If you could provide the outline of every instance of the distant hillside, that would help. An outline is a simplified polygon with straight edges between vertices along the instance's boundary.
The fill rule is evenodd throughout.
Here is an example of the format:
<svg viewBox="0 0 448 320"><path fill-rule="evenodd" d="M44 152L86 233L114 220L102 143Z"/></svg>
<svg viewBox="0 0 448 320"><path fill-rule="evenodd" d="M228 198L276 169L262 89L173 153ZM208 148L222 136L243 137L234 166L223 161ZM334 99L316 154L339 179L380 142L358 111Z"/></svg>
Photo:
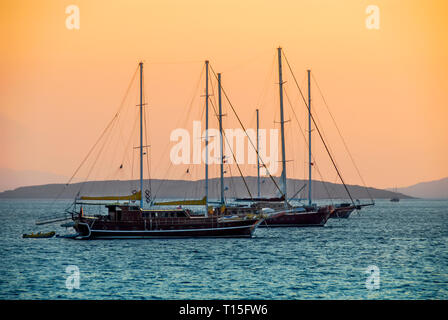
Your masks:
<svg viewBox="0 0 448 320"><path fill-rule="evenodd" d="M131 190L138 188L138 181L91 181L83 184L77 183L66 186L63 184L51 184L35 186L20 187L14 190L7 191L0 193L0 198L41 198L54 199L58 197L62 199L73 199L81 189L80 195L100 195L129 194ZM204 180L193 181L177 180L159 180L155 179L151 181L151 188L152 194L159 198L183 198L202 197L204 194ZM325 182L314 181L312 191L314 199L349 199L343 185ZM229 188L226 192L226 197L230 198L239 197L248 197L249 195L242 179L234 177L235 178L225 178L225 186ZM373 198L378 199L389 199L393 197L398 197L403 199L412 197L399 193L395 193L390 191L372 188L368 188L368 191ZM268 178L263 178L261 186L261 196L275 196L277 190L273 182ZM357 185L349 185L348 188L354 199L368 199L369 196L365 188ZM289 197L293 195L308 182L294 179L288 179L287 185ZM210 198L219 198L219 179L210 179L209 184ZM247 177L246 181L253 196L256 196L257 190L257 177ZM295 198L301 197L305 198L308 193L306 186ZM279 183L276 177L276 183Z"/></svg>
<svg viewBox="0 0 448 320"><path fill-rule="evenodd" d="M20 171L3 168L0 168L0 191L11 190L23 186L32 186L41 185L50 181L58 183L62 183L67 181L69 179L67 177L51 173L45 172L36 171L28 170Z"/></svg>
<svg viewBox="0 0 448 320"><path fill-rule="evenodd" d="M397 188L397 191L404 194L414 197L425 198L439 198L448 199L448 177L438 180L426 182L422 182L411 186L401 188Z"/></svg>

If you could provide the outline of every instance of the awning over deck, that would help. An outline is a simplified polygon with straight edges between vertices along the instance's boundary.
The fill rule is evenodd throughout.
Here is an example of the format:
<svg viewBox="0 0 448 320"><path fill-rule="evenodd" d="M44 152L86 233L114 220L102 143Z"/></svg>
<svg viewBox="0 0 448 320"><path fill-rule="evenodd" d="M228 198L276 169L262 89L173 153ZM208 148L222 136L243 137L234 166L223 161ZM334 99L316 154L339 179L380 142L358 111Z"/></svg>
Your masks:
<svg viewBox="0 0 448 320"><path fill-rule="evenodd" d="M140 191L131 195L123 196L82 196L81 195L80 200L127 200L131 201L140 200L141 198L141 191Z"/></svg>

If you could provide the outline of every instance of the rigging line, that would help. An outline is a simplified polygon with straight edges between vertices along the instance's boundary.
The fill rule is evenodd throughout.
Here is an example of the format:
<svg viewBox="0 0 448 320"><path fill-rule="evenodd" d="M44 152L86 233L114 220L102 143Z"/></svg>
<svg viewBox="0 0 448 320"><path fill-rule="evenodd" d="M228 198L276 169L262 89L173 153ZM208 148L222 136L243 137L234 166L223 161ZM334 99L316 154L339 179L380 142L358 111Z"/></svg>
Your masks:
<svg viewBox="0 0 448 320"><path fill-rule="evenodd" d="M232 191L233 197L236 198L235 185L233 179L232 169L230 165L231 164L227 164L227 166L230 172L230 177L229 184Z"/></svg>
<svg viewBox="0 0 448 320"><path fill-rule="evenodd" d="M211 92L212 94L210 95L209 93L209 99L213 99L213 100L215 104L216 105L217 105L216 96L218 94L215 94L215 90L212 79L210 79L209 84L210 82Z"/></svg>
<svg viewBox="0 0 448 320"><path fill-rule="evenodd" d="M305 142L306 148L306 150L309 150L309 146L306 142L306 140L303 129L300 124L298 120L298 118L293 107L290 99L286 91L286 89L284 92L290 107L292 111L300 130L299 130ZM314 157L314 155L312 155L313 164L316 166L316 170L321 178L325 189L330 200L333 201L333 199L330 194L324 181L323 177L320 171L316 161Z"/></svg>
<svg viewBox="0 0 448 320"><path fill-rule="evenodd" d="M100 136L88 152L87 154L73 174L68 181L64 186L64 187L50 206L51 207L59 198L65 190L66 188L71 182L92 152L95 148L96 146L102 138L105 133L116 119L122 108L124 104L125 99L127 96L137 73L138 69L138 67L137 67L132 77L128 87L123 98L115 115L103 131Z"/></svg>
<svg viewBox="0 0 448 320"><path fill-rule="evenodd" d="M264 84L260 93L259 97L257 101L257 105L260 105L262 100L264 101L268 92L268 90L269 86L268 86L274 69L276 57L275 53L272 58L272 62L265 79Z"/></svg>
<svg viewBox="0 0 448 320"><path fill-rule="evenodd" d="M132 149L132 160L130 160L127 153L126 152L131 144L132 138L134 137L134 133L136 130L138 120L138 116L135 116L134 122L132 128L131 133L126 144L125 150L121 163L123 163L126 161L127 161L131 168L131 179L129 182L129 186L131 191L133 188L132 184L133 176L133 166L134 156L133 158L134 153L134 149ZM138 114L138 110L135 110L135 113Z"/></svg>
<svg viewBox="0 0 448 320"><path fill-rule="evenodd" d="M233 159L234 159L235 163L236 164L241 177L243 180L245 186L251 199L253 199L252 195L250 191L246 181L243 175L239 165L234 154L233 150L229 147L230 152L231 151ZM216 111L215 105L213 103L211 99L210 100L211 104L213 108L215 115L218 119L219 122L219 117ZM224 130L223 129L222 134L226 140L227 146L230 146L226 135ZM222 90L222 86L221 84L221 88ZM223 161L222 158L221 161Z"/></svg>
<svg viewBox="0 0 448 320"><path fill-rule="evenodd" d="M51 207L55 202L55 201L59 199L62 194L66 189L67 186L71 183L73 179L84 164L98 144L102 139L105 134L109 129L112 124L114 123L118 116L118 112L109 123L103 131L98 139L95 143L91 148L87 154L73 174L68 181L64 186L64 187L57 196L55 200L53 201ZM82 182L81 187L81 189L83 184Z"/></svg>
<svg viewBox="0 0 448 320"><path fill-rule="evenodd" d="M340 137L349 156L358 174L358 175L363 183L366 190L369 196L373 203L373 198L370 193L362 176L355 162L343 136L330 109L328 105L321 89L320 88L314 75L314 73L311 74L311 75L321 96L325 106L326 106L327 110L331 117Z"/></svg>
<svg viewBox="0 0 448 320"><path fill-rule="evenodd" d="M312 115L314 116L318 126L320 127L318 128L323 128L323 126L320 121L319 116L316 110L317 108L315 107L314 111ZM328 141L325 133L323 129L320 129L322 136L325 141ZM327 144L329 151L331 154L335 154L334 153L331 146ZM338 163L334 157L335 164L339 167ZM314 104L316 107L316 103Z"/></svg>
<svg viewBox="0 0 448 320"><path fill-rule="evenodd" d="M107 143L108 139L110 139L113 129L116 125L118 121L115 121L110 128L104 137L99 145L99 150L98 152L96 147L94 154L93 152L91 156L95 156L97 160L101 154L101 151ZM86 185L88 179L95 165L96 160L94 160L94 161L88 168L87 172L87 176L85 176L80 184L78 190L79 195L83 189ZM89 192L90 194L90 190L95 186L91 185L90 186L88 194Z"/></svg>
<svg viewBox="0 0 448 320"><path fill-rule="evenodd" d="M98 143L102 138L105 133L116 119L118 119L118 117L124 105L125 100L128 95L137 74L138 68L139 67L137 67L125 92L125 94L114 117L113 118L106 127L104 131L102 133L99 138L90 150L80 165L72 176L67 184L69 184L83 164Z"/></svg>
<svg viewBox="0 0 448 320"><path fill-rule="evenodd" d="M121 164L123 163L125 158L126 154L127 145L125 143L121 138L125 137L124 136L120 126L118 126L119 131L118 140L120 140L120 141L124 148L123 156L120 163ZM115 170L112 172L107 173L105 179L106 181L117 177L116 173L118 172ZM117 149L117 152L113 152L113 154L110 160L112 165L115 161L115 156L118 155L118 151ZM118 145L117 148L118 149Z"/></svg>
<svg viewBox="0 0 448 320"><path fill-rule="evenodd" d="M295 133L295 128L294 130L292 123L289 127L288 125L286 129L287 131L287 135L286 133L285 138L290 137L291 141L290 146L291 144L292 153L293 157L300 152L296 149L297 146L293 138L295 138L294 131ZM292 166L292 177L296 177L298 172L297 171L297 163L299 162L293 161L294 162ZM291 181L293 185L293 190L297 190L297 179L294 179ZM289 105L292 110L292 105L290 100L289 97L287 97ZM295 197L296 195L289 197L291 199ZM299 129L302 130L300 126L300 123L299 125ZM285 87L285 94L286 92L286 85Z"/></svg>
<svg viewBox="0 0 448 320"><path fill-rule="evenodd" d="M186 200L187 198L187 193L192 189L190 188L186 188L188 187L184 188L185 190L183 198L183 200ZM189 174L188 167L186 172L185 170L182 176L181 175L182 180L186 181L186 177L188 173Z"/></svg>
<svg viewBox="0 0 448 320"><path fill-rule="evenodd" d="M254 124L255 122L255 138L257 135L256 130L256 109L258 108L255 108L252 114L252 116L249 122L249 124L251 127L253 123Z"/></svg>
<svg viewBox="0 0 448 320"><path fill-rule="evenodd" d="M101 155L103 150L110 140L111 136L112 135L108 134L107 137L101 147L92 165L89 170L87 175L79 190L79 192L82 190L85 184L89 178L97 162ZM112 132L111 130L109 133ZM89 190L91 190L90 188ZM115 124L114 125L115 127Z"/></svg>
<svg viewBox="0 0 448 320"><path fill-rule="evenodd" d="M157 195L160 190L165 183L167 179L166 178L167 175L173 164L170 160L170 164L162 179L162 181L160 182L158 187L154 195L154 201L157 197Z"/></svg>
<svg viewBox="0 0 448 320"><path fill-rule="evenodd" d="M133 135L136 123L138 119L138 117L135 117L135 121L133 125L131 133L129 139L127 143L125 143L124 138L125 135L123 133L122 126L119 125L118 128L119 133L118 138L118 139L121 143L124 149L124 153L123 156L121 164L122 163L123 163L126 158L127 154L126 151L130 143L130 141ZM121 120L121 122L125 122L124 124L126 125L126 119L122 120L130 113L128 112L120 118ZM115 152L114 155L112 159L112 163L115 158ZM137 113L135 109L134 110L134 114L138 114L138 110Z"/></svg>
<svg viewBox="0 0 448 320"><path fill-rule="evenodd" d="M195 61L186 61L168 62L147 62L144 64L149 65L154 65L171 64L186 64L201 63L199 62L203 63L203 60L197 60Z"/></svg>
<svg viewBox="0 0 448 320"><path fill-rule="evenodd" d="M133 190L134 174L134 158L135 158L134 154L134 150L132 150L131 168L131 176L130 185L130 189ZM136 117L136 123L137 121L138 117L137 119ZM135 129L134 127L133 132Z"/></svg>
<svg viewBox="0 0 448 320"><path fill-rule="evenodd" d="M145 142L146 147L147 145L146 156L146 160L148 175L148 188L150 193L151 191L151 185L150 164L150 158L149 154L153 154L149 152L150 145L150 141L148 141L148 127L147 122L146 109L149 108L149 105L146 105L146 101L148 101L147 97L146 96L146 91L144 95L144 100L145 106L143 109L144 122ZM143 91L145 87L145 79L144 74L142 75L143 79ZM141 190L141 197L143 197L143 190Z"/></svg>
<svg viewBox="0 0 448 320"><path fill-rule="evenodd" d="M318 174L321 179L321 183L322 183L324 187L328 197L333 204L333 202L334 198L331 195L327 186L328 186L328 181L324 181L327 179L324 179L323 175L320 170L315 157L313 153L312 156L312 162L315 167ZM298 118L295 113L292 106L291 102L288 96L288 101L290 104L294 114L296 121L299 125L300 126L299 121L298 123ZM302 135L305 141L305 150L307 151L309 150L309 146L306 142L306 140L305 135L304 137L302 132ZM286 91L285 94L287 95Z"/></svg>
<svg viewBox="0 0 448 320"><path fill-rule="evenodd" d="M196 97L196 92L198 91L203 74L205 70L205 65L204 65L201 70L198 80L194 89L192 95L188 109L187 114L190 114ZM172 163L170 160L170 164L168 168L163 176L162 182L159 185L154 195L154 201L157 197L157 195L164 183L166 176L167 176L172 165ZM166 144L164 150L161 155L160 159L158 163L161 163L167 153L170 144ZM182 117L179 117L177 121L177 126L175 127L179 127L180 123L181 123ZM182 113L181 116L183 115Z"/></svg>
<svg viewBox="0 0 448 320"><path fill-rule="evenodd" d="M222 86L221 88L223 93L238 121L240 125L243 129L249 141L256 152L259 159L263 166L265 167L266 171L276 187L280 193L284 196L285 200L286 204L287 203L286 196L282 192L278 185L270 173L267 167L264 163L264 162L259 155L259 153L257 149L254 145L247 132L241 120L235 110L229 98L228 97L226 92ZM215 77L216 78L218 77L217 76L212 66L210 66L211 69Z"/></svg>
<svg viewBox="0 0 448 320"><path fill-rule="evenodd" d="M189 104L187 112L188 116L191 112L191 110L196 97L196 93L198 90L203 74L205 70L205 64L202 68L195 87L194 87L191 95L192 97ZM157 163L157 164L161 163L167 152L169 147L169 143L168 145L167 143L161 155L160 159ZM181 112L180 115L178 119L177 118L176 128L178 128L179 127L183 117L182 118L183 114Z"/></svg>
<svg viewBox="0 0 448 320"><path fill-rule="evenodd" d="M247 59L239 63L238 63L229 69L226 70L227 74L236 70L240 70L245 68L249 65L257 61L263 57L266 56L268 52L272 52L270 48L269 51L267 49L249 59Z"/></svg>
<svg viewBox="0 0 448 320"><path fill-rule="evenodd" d="M166 178L173 165L173 163L174 162L170 161L170 164L165 172L163 176L162 181L159 185L154 196L154 201L157 197L157 195L160 190L165 183L167 179ZM163 153L163 157L165 154L168 150L169 144L167 144ZM180 117L178 123L180 123L181 119ZM202 73L201 74L202 76ZM205 105L205 102L204 103Z"/></svg>
<svg viewBox="0 0 448 320"><path fill-rule="evenodd" d="M148 173L148 186L150 192L151 190L151 183L150 164L150 158L149 154L153 154L149 152L150 144L148 141L148 129L146 111L146 106L143 110L144 117L144 121L145 141L145 145L148 146L146 152L146 161Z"/></svg>
<svg viewBox="0 0 448 320"><path fill-rule="evenodd" d="M297 82L297 80L294 74L286 56L283 51L283 55L294 80L295 83L310 114L313 122L321 140L333 164L337 172L340 179L343 184L345 189L349 196L353 204L354 205L355 205L354 201L347 187L331 154L319 129L314 118L313 114L310 113L310 109L305 99L301 89Z"/></svg>

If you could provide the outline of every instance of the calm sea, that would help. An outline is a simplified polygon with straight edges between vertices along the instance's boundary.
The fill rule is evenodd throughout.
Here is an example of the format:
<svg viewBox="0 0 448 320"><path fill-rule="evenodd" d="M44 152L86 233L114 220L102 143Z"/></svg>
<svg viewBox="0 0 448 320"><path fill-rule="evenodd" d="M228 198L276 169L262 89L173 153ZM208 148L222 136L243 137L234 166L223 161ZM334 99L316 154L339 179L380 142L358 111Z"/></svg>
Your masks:
<svg viewBox="0 0 448 320"><path fill-rule="evenodd" d="M0 200L0 299L448 299L448 201L403 200L398 203L382 200L377 201L375 206L366 208L347 219L330 219L324 228L298 228L258 229L253 239L111 240L79 241L59 238L43 239L22 239L22 233L54 230L60 234L73 233L57 224L35 227L35 220L66 206L68 202L53 203L45 200ZM67 266L75 266L79 272L79 290L72 278L77 275ZM367 270L372 266L373 274Z"/></svg>

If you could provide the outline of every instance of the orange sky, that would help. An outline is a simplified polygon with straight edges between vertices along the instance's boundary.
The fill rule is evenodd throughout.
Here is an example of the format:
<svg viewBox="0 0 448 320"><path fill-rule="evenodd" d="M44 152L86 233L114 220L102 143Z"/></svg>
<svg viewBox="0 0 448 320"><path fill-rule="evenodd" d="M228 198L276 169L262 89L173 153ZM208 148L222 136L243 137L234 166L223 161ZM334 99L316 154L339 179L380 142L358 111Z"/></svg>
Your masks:
<svg viewBox="0 0 448 320"><path fill-rule="evenodd" d="M169 133L177 126L179 114L185 111L205 59L210 59L214 69L223 73L223 83L244 122L253 128L254 109L260 104L263 128L272 128L279 119L276 102L275 71L268 82L271 97L262 95L278 44L283 47L301 85L305 85L306 69L311 68L323 92L366 183L375 187L403 186L448 176L448 40L447 1L356 0L224 1L62 1L31 1L15 0L0 2L1 57L0 62L0 119L2 156L0 160L0 168L43 171L70 176L116 111L139 60L145 60L145 87L150 106L151 148L155 163L169 141ZM348 182L360 183L329 126L326 132L338 161ZM380 30L369 30L365 27L366 7L372 4L380 7ZM65 9L70 3L80 7L80 30L67 30ZM164 159L157 170L152 167L152 175L156 177L168 166L169 159ZM290 158L305 151L303 145L288 149ZM303 178L303 170L289 170L290 176ZM292 77L286 76L288 90L294 91ZM316 96L316 110L322 106ZM327 180L334 180L330 173Z"/></svg>

